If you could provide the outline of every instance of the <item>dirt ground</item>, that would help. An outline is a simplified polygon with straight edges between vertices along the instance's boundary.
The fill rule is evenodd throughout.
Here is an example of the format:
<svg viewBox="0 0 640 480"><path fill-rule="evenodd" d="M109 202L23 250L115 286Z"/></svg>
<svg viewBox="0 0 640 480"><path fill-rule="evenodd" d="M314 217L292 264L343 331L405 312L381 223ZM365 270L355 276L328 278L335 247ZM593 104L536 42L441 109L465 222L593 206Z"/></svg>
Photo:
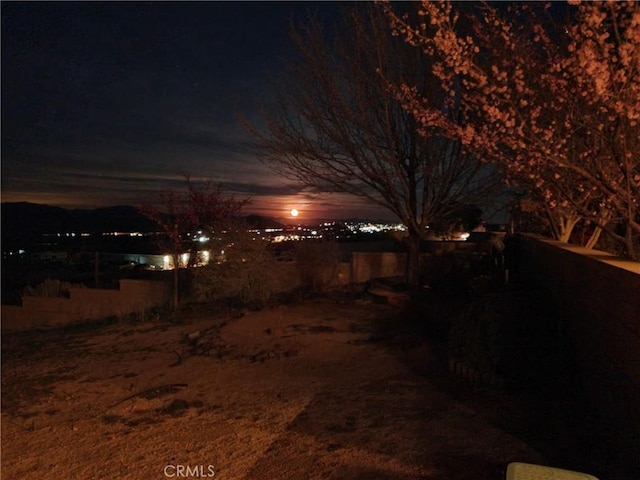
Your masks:
<svg viewBox="0 0 640 480"><path fill-rule="evenodd" d="M503 479L506 466L511 461L538 462L541 456L519 438L493 425L480 400L464 400L436 386L435 377L442 375L427 344L407 337L394 342L380 341L379 325L403 321L396 308L363 300L324 298L233 316L204 311L185 313L178 322L128 323L2 335L2 479L147 479L212 477L226 480L371 479L405 480L430 479Z"/></svg>

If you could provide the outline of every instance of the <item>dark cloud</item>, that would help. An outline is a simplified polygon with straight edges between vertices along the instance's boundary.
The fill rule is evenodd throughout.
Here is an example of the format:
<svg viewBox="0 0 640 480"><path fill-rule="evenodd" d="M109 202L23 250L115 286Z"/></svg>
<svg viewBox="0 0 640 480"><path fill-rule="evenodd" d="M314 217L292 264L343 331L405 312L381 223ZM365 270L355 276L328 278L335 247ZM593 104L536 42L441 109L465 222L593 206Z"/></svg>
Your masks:
<svg viewBox="0 0 640 480"><path fill-rule="evenodd" d="M343 195L321 195L277 176L257 159L250 147L248 135L237 119L239 112L254 120L260 105L270 96L267 77L278 72L287 60L289 22L303 19L309 8L320 9L327 17L335 16L338 4L319 2L2 2L2 201L30 201L70 207L87 207L126 204L138 205L163 191L184 189L184 174L197 181L213 181L235 195L253 197L252 211L283 216L292 207L324 216L370 211L371 204Z"/></svg>

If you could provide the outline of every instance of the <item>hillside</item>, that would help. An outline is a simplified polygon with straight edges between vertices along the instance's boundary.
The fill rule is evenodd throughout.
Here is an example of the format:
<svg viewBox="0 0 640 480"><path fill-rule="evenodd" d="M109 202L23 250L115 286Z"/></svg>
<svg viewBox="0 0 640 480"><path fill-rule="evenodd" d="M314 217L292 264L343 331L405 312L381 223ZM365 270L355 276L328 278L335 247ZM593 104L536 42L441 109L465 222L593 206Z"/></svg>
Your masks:
<svg viewBox="0 0 640 480"><path fill-rule="evenodd" d="M66 209L58 207L24 202L10 203L6 202L1 204L2 241L5 246L17 243L32 242L38 240L43 234L52 233L84 233L97 234L118 231L129 232L136 231L145 232L158 230L157 225L139 212L137 208L130 206L117 206L94 209ZM270 218L256 215L245 216L247 223L257 228L282 228L282 224Z"/></svg>

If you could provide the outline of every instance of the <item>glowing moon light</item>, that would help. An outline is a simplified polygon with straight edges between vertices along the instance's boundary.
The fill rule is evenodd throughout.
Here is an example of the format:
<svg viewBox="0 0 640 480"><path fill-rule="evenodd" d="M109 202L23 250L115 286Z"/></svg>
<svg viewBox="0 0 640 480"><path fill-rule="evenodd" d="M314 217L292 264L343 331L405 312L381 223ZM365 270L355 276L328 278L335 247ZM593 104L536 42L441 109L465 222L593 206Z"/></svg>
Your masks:
<svg viewBox="0 0 640 480"><path fill-rule="evenodd" d="M290 212L290 213L292 217L296 217L300 214L299 213L297 209L292 209Z"/></svg>

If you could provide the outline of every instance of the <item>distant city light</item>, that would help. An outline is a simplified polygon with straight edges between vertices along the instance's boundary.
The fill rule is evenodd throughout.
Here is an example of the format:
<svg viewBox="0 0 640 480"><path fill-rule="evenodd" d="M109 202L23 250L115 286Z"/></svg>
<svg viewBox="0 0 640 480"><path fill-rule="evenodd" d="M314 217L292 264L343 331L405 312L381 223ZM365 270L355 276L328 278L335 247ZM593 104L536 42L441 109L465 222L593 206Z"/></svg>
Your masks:
<svg viewBox="0 0 640 480"><path fill-rule="evenodd" d="M371 235L396 231L405 231L406 227L401 224L390 222L350 221L324 221L314 225L304 225L298 224L286 227L252 228L246 231L253 233L252 237L254 241L279 242L294 242L298 241L326 239L339 240L352 238L356 235ZM229 243L225 236L232 232L220 231L213 233L195 229L192 233L186 232L182 233L186 238L188 234L191 240L200 244L211 244L213 248L218 244L214 255L208 250L196 250L193 260L189 253L180 253L177 257L177 265L174 264L174 256L170 254L162 254L158 267L168 271L175 268L186 268L192 266L204 266L212 261L219 262L224 261L226 249L233 247L233 242ZM163 232L113 231L94 234L69 232L42 234L46 237L88 237L94 235L109 237L140 237L164 235ZM25 250L2 252L6 259L10 256L25 255ZM465 241L469 234L458 234L456 239ZM301 213L296 209L292 209L290 213L294 216ZM57 243L48 243L45 245L57 245Z"/></svg>
<svg viewBox="0 0 640 480"><path fill-rule="evenodd" d="M287 234L285 235L280 235L274 236L272 241L276 243L286 241L297 241L301 240L301 239L300 235L294 234Z"/></svg>
<svg viewBox="0 0 640 480"><path fill-rule="evenodd" d="M345 223L346 227L351 231L355 233L359 232L362 233L377 233L391 231L405 231L406 227L402 224L379 223L361 222L355 223Z"/></svg>

